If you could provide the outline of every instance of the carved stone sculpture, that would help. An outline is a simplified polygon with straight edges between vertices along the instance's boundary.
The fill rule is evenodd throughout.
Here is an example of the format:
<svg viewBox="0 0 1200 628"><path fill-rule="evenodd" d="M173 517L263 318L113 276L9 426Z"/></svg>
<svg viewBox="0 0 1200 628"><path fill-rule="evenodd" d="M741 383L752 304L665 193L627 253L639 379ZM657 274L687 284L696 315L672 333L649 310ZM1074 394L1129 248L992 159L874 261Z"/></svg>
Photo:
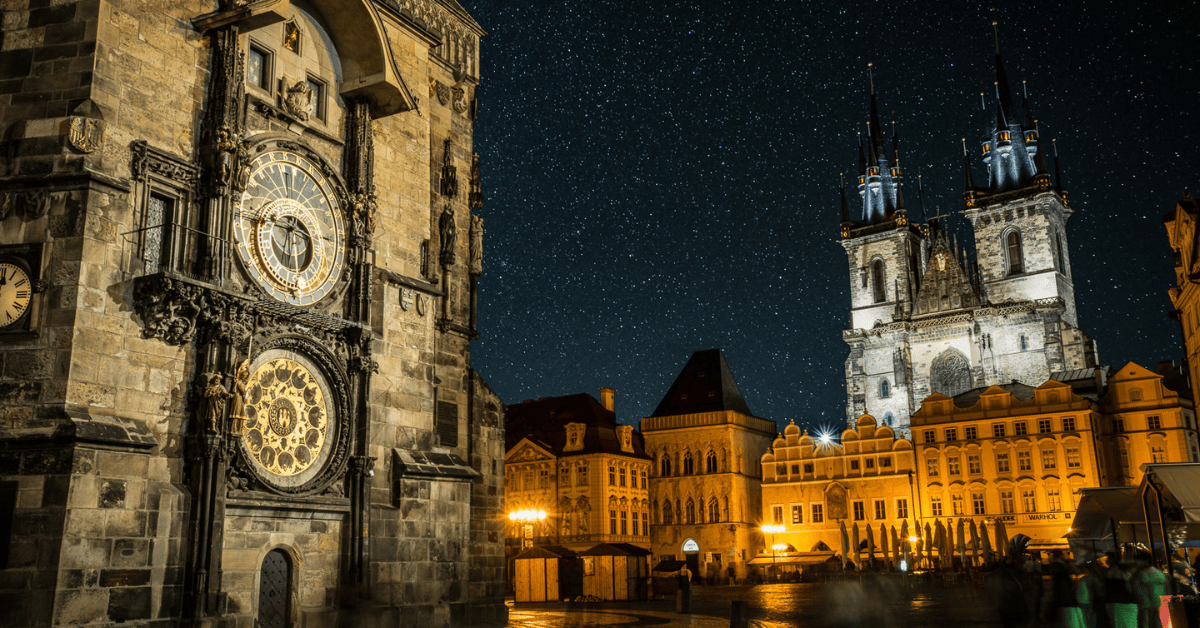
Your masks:
<svg viewBox="0 0 1200 628"><path fill-rule="evenodd" d="M480 216L472 215L471 220L469 247L469 273L472 275L482 275L482 252L483 220Z"/></svg>
<svg viewBox="0 0 1200 628"><path fill-rule="evenodd" d="M291 86L287 88L283 101L284 108L289 115L303 121L307 121L312 103L312 90L307 81L303 79L297 81Z"/></svg>
<svg viewBox="0 0 1200 628"><path fill-rule="evenodd" d="M457 243L457 230L454 215L451 209L447 206L442 213L439 222L439 235L441 247L440 256L440 261L443 266L449 266L455 264L455 251Z"/></svg>
<svg viewBox="0 0 1200 628"><path fill-rule="evenodd" d="M212 433L219 433L221 421L225 406L225 399L233 396L228 391L220 382L223 377L219 374L210 374L209 382L203 393L205 400L205 419L208 431Z"/></svg>
<svg viewBox="0 0 1200 628"><path fill-rule="evenodd" d="M230 410L231 432L240 434L245 418L245 406L247 391L247 383L250 375L249 362L244 360L238 367L232 383L233 390L231 395L232 403Z"/></svg>

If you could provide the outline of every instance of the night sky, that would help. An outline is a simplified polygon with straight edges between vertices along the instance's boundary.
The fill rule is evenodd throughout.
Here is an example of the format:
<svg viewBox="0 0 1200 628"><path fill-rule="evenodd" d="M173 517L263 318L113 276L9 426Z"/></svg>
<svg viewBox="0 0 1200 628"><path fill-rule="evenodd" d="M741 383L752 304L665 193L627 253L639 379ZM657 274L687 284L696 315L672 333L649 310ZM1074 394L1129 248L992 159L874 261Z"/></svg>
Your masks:
<svg viewBox="0 0 1200 628"><path fill-rule="evenodd" d="M849 324L848 262L837 236L839 173L857 174L856 131L863 130L869 92L867 62L872 62L882 118L897 122L910 216L919 212L915 174L923 172L926 208L958 213L962 208L961 137L967 137L978 182L987 180L978 154L993 115L993 19L998 19L1001 49L1016 96L1025 78L1046 147L1056 137L1074 214L1067 229L1081 327L1098 340L1101 362L1118 368L1131 359L1147 367L1183 356L1176 323L1166 317L1173 278L1169 246L1161 220L1185 188L1195 188L1200 124L1197 105L1198 9L1171 1L999 4L944 2L683 2L463 0L484 30L475 150L481 155L486 229L484 275L479 282L479 340L473 346L473 363L505 403L614 387L619 421L634 424L654 409L694 350L722 348L751 410L759 417L811 426L845 424L843 329ZM967 224L955 217L966 244Z"/></svg>

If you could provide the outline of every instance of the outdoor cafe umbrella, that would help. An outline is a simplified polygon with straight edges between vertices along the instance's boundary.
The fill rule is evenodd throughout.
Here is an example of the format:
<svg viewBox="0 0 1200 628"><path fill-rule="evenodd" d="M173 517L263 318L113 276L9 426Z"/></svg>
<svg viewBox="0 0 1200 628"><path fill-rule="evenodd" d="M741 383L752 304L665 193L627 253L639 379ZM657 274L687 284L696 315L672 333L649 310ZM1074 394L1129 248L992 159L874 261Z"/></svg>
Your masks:
<svg viewBox="0 0 1200 628"><path fill-rule="evenodd" d="M979 565L980 545L978 530L974 518L970 522L970 531L972 543L972 565Z"/></svg>
<svg viewBox="0 0 1200 628"><path fill-rule="evenodd" d="M943 523L939 520L935 520L935 531L936 543L938 551L938 561L941 567L946 567L947 547L946 531Z"/></svg>
<svg viewBox="0 0 1200 628"><path fill-rule="evenodd" d="M927 536L926 539L919 538L914 549L915 558L915 562L914 566L920 564L923 558L923 552L925 544L927 541ZM919 525L918 525L915 532L917 537L920 537L921 530Z"/></svg>
<svg viewBox="0 0 1200 628"><path fill-rule="evenodd" d="M957 523L957 529L955 535L957 543L957 550L960 556L960 561L964 567L966 564L966 558L965 525L964 521L961 517Z"/></svg>
<svg viewBox="0 0 1200 628"><path fill-rule="evenodd" d="M875 559L875 545L873 529L870 525L866 525L866 531L869 563L873 563Z"/></svg>
<svg viewBox="0 0 1200 628"><path fill-rule="evenodd" d="M1002 559L1007 557L1008 538L1005 524L1002 519L997 519L995 525L995 530L996 550Z"/></svg>
<svg viewBox="0 0 1200 628"><path fill-rule="evenodd" d="M890 532L892 544L892 553L893 567L897 569L899 568L900 556L900 550L901 548L900 543L895 526L894 525L890 527Z"/></svg>
<svg viewBox="0 0 1200 628"><path fill-rule="evenodd" d="M889 553L888 534L887 529L885 524L881 523L880 526L880 547L882 555L881 560L886 561Z"/></svg>
<svg viewBox="0 0 1200 628"><path fill-rule="evenodd" d="M844 570L845 564L848 558L849 546L849 540L847 530L843 520L839 520L841 540L842 556L842 564Z"/></svg>
<svg viewBox="0 0 1200 628"><path fill-rule="evenodd" d="M924 543L926 556L929 558L931 563L933 558L933 549L935 540L932 534L932 530L927 521L924 528L925 535L925 539Z"/></svg>
<svg viewBox="0 0 1200 628"><path fill-rule="evenodd" d="M860 534L857 522L852 523L852 544L854 555L854 564L857 569L861 569L861 565Z"/></svg>
<svg viewBox="0 0 1200 628"><path fill-rule="evenodd" d="M956 549L953 523L948 520L946 527L946 556L947 558L946 567L949 568L953 566L953 556Z"/></svg>
<svg viewBox="0 0 1200 628"><path fill-rule="evenodd" d="M910 538L907 518L902 523L900 534L901 543L903 549L904 559L906 563L910 562L909 557L911 550L911 544L908 538Z"/></svg>
<svg viewBox="0 0 1200 628"><path fill-rule="evenodd" d="M988 530L986 526L986 522L981 522L980 527L980 537L982 542L983 556L984 562L988 562L992 551L991 545L988 534Z"/></svg>

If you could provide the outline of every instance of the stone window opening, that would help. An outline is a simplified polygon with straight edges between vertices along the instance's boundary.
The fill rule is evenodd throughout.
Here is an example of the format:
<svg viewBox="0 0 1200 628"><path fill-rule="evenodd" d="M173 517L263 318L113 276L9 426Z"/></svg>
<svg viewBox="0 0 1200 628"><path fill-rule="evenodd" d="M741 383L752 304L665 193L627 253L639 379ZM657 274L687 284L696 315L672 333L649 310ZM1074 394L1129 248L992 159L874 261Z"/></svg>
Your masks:
<svg viewBox="0 0 1200 628"><path fill-rule="evenodd" d="M1027 338L1023 333L1019 338L1020 347L1020 351L1024 352L1028 350L1028 343Z"/></svg>
<svg viewBox="0 0 1200 628"><path fill-rule="evenodd" d="M1067 275L1066 252L1066 248L1065 241L1060 232L1056 236L1057 245L1056 250L1059 274Z"/></svg>
<svg viewBox="0 0 1200 628"><path fill-rule="evenodd" d="M695 473L694 460L691 452L687 452L684 457L683 464L683 475L690 475Z"/></svg>
<svg viewBox="0 0 1200 628"><path fill-rule="evenodd" d="M811 519L814 524L824 522L823 513L823 503L815 503L811 505L812 511L812 517Z"/></svg>
<svg viewBox="0 0 1200 628"><path fill-rule="evenodd" d="M1015 505L1014 492L1011 490L1000 490L1000 498L1001 510L1003 514L1014 514L1015 510Z"/></svg>
<svg viewBox="0 0 1200 628"><path fill-rule="evenodd" d="M662 458L661 463L661 477L667 477L671 476L671 463L669 455L665 454Z"/></svg>
<svg viewBox="0 0 1200 628"><path fill-rule="evenodd" d="M932 391L951 397L968 391L974 388L973 376L971 372L970 361L960 352L954 349L947 349L934 360L930 368L930 384Z"/></svg>
<svg viewBox="0 0 1200 628"><path fill-rule="evenodd" d="M711 523L720 522L720 510L718 501L715 497L711 497L708 503L708 521Z"/></svg>
<svg viewBox="0 0 1200 628"><path fill-rule="evenodd" d="M251 40L247 50L246 65L246 83L254 87L263 90L269 94L272 92L274 69L274 56L269 48Z"/></svg>
<svg viewBox="0 0 1200 628"><path fill-rule="evenodd" d="M871 263L871 272L873 295L874 303L883 303L886 299L886 286L885 279L884 264L882 260L876 259Z"/></svg>
<svg viewBox="0 0 1200 628"><path fill-rule="evenodd" d="M890 397L890 385L888 380L885 378L880 381L879 392L879 396L882 398L886 398Z"/></svg>
<svg viewBox="0 0 1200 628"><path fill-rule="evenodd" d="M1007 275L1017 275L1024 272L1023 255L1022 236L1018 230L1013 229L1007 232L1005 236L1005 248L1007 271Z"/></svg>
<svg viewBox="0 0 1200 628"><path fill-rule="evenodd" d="M706 467L705 469L706 473L718 473L718 462L716 453L710 449L706 456Z"/></svg>
<svg viewBox="0 0 1200 628"><path fill-rule="evenodd" d="M936 495L931 497L931 514L935 517L939 517L943 516L943 508L942 497Z"/></svg>
<svg viewBox="0 0 1200 628"><path fill-rule="evenodd" d="M909 515L908 512L908 503L906 498L900 498L896 500L896 519L907 519Z"/></svg>
<svg viewBox="0 0 1200 628"><path fill-rule="evenodd" d="M685 509L686 518L685 521L688 524L696 524L696 514L695 503L690 497L686 502Z"/></svg>
<svg viewBox="0 0 1200 628"><path fill-rule="evenodd" d="M1148 429L1153 430L1157 430L1161 429L1161 420L1160 416L1149 416L1147 420L1148 422Z"/></svg>
<svg viewBox="0 0 1200 628"><path fill-rule="evenodd" d="M673 510L671 503L668 501L663 503L662 510L661 523L665 525L671 525L674 523Z"/></svg>

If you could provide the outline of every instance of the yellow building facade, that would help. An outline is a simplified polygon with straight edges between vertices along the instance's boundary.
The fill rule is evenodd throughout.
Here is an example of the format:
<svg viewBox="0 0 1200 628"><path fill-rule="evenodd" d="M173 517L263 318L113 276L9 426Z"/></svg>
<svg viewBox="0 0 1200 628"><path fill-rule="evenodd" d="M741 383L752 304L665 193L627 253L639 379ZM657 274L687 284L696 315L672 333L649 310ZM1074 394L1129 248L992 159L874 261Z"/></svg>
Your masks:
<svg viewBox="0 0 1200 628"><path fill-rule="evenodd" d="M1082 488L1102 485L1103 471L1097 449L1102 419L1097 403L1076 393L1070 384L1051 380L1034 389L1019 383L973 390L953 398L938 394L926 398L911 423L916 444L918 474L922 494L920 516L931 524L937 519L970 519L994 529L996 520L1003 521L1009 538L1021 533L1031 537L1031 549L1065 549L1077 492Z"/></svg>
<svg viewBox="0 0 1200 628"><path fill-rule="evenodd" d="M684 560L696 577L747 577L746 564L762 546L759 459L766 451L776 430L774 422L752 416L719 349L695 352L653 414L640 422L647 452L654 462L650 480L651 546L656 562L661 559Z"/></svg>
<svg viewBox="0 0 1200 628"><path fill-rule="evenodd" d="M508 407L505 429L510 442L505 459L505 512L520 514L507 520L505 553L510 557L533 545L561 546L579 553L600 543L628 543L649 550L650 526L649 487L650 459L645 453L642 436L632 426L616 424L613 389L601 389L602 403L587 393L528 401ZM544 519L528 518L529 513L545 513Z"/></svg>
<svg viewBox="0 0 1200 628"><path fill-rule="evenodd" d="M1160 364L1153 372L1131 361L1108 380L1107 393L1100 402L1100 410L1104 414L1102 448L1108 471L1106 485L1117 486L1138 486L1142 480L1142 465L1149 463L1180 462L1200 462L1200 449L1191 388L1188 384L1186 373L1171 363Z"/></svg>
<svg viewBox="0 0 1200 628"><path fill-rule="evenodd" d="M906 519L911 527L916 523L917 481L913 445L909 440L897 437L892 429L869 415L861 415L853 428L843 431L839 443L832 439L824 443L791 423L773 443L772 450L761 457L764 525L774 526L777 532L767 534L767 547L754 562L765 567L774 564L781 572L821 561L831 552L842 553L841 525L849 531L859 527L859 545L867 542L867 527L871 528L877 547L883 547L878 535L882 526L891 529L900 530ZM775 551L772 545L787 545L786 549ZM854 561L854 550L851 546L849 559ZM864 549L861 560L866 560L868 552Z"/></svg>
<svg viewBox="0 0 1200 628"><path fill-rule="evenodd" d="M1174 256L1174 266L1176 285L1169 289L1169 295L1174 308L1172 315L1180 324L1193 393L1192 398L1196 398L1195 391L1200 382L1200 232L1197 227L1200 205L1185 191L1182 199L1177 202L1174 210L1162 217Z"/></svg>

